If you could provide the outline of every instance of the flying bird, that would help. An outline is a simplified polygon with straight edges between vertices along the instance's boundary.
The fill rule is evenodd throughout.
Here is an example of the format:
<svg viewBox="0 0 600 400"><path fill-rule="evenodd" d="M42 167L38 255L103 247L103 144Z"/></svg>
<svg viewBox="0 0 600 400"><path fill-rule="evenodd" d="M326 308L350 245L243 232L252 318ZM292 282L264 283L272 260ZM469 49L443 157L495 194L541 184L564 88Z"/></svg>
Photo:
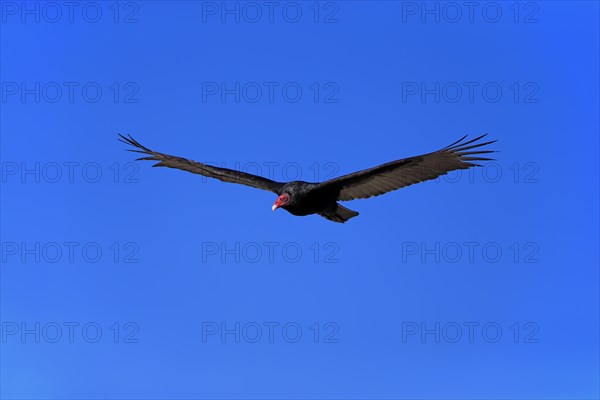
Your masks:
<svg viewBox="0 0 600 400"><path fill-rule="evenodd" d="M485 142L481 140L486 134L465 142L466 136L437 151L417 156L397 160L322 182L291 181L286 183L274 181L263 177L231 169L215 167L195 161L154 151L142 145L130 136L126 137L119 134L120 141L134 147L130 151L147 155L136 160L145 160L158 161L153 167L165 167L179 169L227 182L240 184L272 192L278 196L271 210L282 208L294 215L299 216L318 214L331 221L343 223L360 214L339 204L338 201L346 201L373 197L424 181L434 179L451 171L479 166L478 161L493 160L482 156L494 150L483 150L482 147L496 142L496 140Z"/></svg>

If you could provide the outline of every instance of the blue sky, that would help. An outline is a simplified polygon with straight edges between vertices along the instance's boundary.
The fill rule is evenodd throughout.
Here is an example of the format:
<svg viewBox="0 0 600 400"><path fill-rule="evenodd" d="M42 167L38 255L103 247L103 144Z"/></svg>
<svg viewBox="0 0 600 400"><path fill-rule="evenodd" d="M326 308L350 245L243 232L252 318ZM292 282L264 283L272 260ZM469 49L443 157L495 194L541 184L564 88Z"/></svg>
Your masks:
<svg viewBox="0 0 600 400"><path fill-rule="evenodd" d="M471 6L461 2L162 2L158 1L57 3L1 2L0 117L1 143L0 397L9 399L398 398L595 398L599 397L598 151L599 147L598 2L483 2ZM343 203L361 214L345 224L335 224L318 216L295 217L282 210L271 212L274 194L133 161L116 133L130 134L151 149L278 179L320 180L444 147L464 135L490 134L499 153L486 167L447 176L375 198Z"/></svg>

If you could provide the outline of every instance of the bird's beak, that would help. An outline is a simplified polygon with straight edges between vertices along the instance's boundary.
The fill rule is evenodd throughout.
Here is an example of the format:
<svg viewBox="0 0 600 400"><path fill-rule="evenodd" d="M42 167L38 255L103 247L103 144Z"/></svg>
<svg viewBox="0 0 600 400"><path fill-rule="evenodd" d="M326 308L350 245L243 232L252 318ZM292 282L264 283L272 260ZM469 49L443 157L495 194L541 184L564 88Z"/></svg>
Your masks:
<svg viewBox="0 0 600 400"><path fill-rule="evenodd" d="M273 204L272 209L272 211L274 211L278 208L280 207L276 204Z"/></svg>

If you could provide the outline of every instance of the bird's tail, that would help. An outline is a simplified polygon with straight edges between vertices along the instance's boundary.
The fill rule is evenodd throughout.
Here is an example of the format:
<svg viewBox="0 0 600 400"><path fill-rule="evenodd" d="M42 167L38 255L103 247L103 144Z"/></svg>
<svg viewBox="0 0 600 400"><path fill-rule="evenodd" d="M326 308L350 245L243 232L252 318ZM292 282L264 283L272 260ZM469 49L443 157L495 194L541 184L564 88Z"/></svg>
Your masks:
<svg viewBox="0 0 600 400"><path fill-rule="evenodd" d="M354 217L359 215L359 213L342 206L338 203L335 203L335 207L333 207L325 212L320 213L320 215L330 220L335 222L344 223L350 219Z"/></svg>

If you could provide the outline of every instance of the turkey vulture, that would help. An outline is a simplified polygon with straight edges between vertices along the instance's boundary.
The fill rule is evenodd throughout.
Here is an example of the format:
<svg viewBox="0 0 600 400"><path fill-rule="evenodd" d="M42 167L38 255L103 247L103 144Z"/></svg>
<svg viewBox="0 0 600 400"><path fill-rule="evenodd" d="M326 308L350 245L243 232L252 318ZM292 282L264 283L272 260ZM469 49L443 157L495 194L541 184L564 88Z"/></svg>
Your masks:
<svg viewBox="0 0 600 400"><path fill-rule="evenodd" d="M465 142L467 136L435 152L394 161L319 183L296 181L285 183L275 181L251 174L225 168L216 167L179 157L169 155L151 150L142 145L130 136L119 135L120 141L136 148L128 151L140 153L148 156L136 159L158 161L153 167L166 167L179 169L228 182L241 184L273 192L279 196L271 209L283 208L294 215L301 216L312 214L318 214L332 221L342 223L360 214L343 206L337 202L368 198L379 195L417 183L433 179L454 170L465 169L475 166L480 166L477 161L493 160L480 155L495 152L491 150L482 150L481 147L497 141L482 142L483 135Z"/></svg>

